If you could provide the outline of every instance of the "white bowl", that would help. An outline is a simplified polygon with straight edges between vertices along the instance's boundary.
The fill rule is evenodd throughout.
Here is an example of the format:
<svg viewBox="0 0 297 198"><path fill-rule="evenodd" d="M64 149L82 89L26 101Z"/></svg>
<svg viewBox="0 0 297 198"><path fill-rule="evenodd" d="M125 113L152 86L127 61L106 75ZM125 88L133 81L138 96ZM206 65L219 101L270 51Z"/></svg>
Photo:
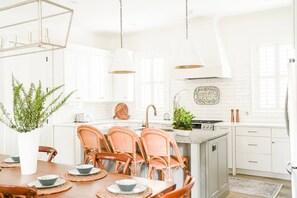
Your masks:
<svg viewBox="0 0 297 198"><path fill-rule="evenodd" d="M86 174L90 173L90 172L94 166L89 164L84 164L76 166L76 168L80 174Z"/></svg>
<svg viewBox="0 0 297 198"><path fill-rule="evenodd" d="M37 178L42 185L45 186L49 186L54 184L59 177L58 175L45 175L43 176L37 177Z"/></svg>
<svg viewBox="0 0 297 198"><path fill-rule="evenodd" d="M122 180L117 180L116 183L120 189L120 190L125 192L132 191L135 187L137 183L135 180L131 179L124 179Z"/></svg>

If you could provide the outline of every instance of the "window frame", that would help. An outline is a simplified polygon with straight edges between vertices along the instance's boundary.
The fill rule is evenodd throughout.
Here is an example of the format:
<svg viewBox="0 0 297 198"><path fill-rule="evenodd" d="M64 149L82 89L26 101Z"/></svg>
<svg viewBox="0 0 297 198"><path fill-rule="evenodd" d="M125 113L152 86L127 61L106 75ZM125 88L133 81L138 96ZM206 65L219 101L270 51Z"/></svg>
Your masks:
<svg viewBox="0 0 297 198"><path fill-rule="evenodd" d="M280 75L279 58L279 47L282 45L294 44L289 40L278 40L274 42L265 42L254 44L252 44L251 73L252 87L251 85L252 101L252 112L253 116L259 116L278 117L282 117L284 113L284 108L281 107L280 92L280 79L284 78L285 76L281 74ZM260 80L265 78L270 78L274 79L274 81L276 88L276 97L275 99L276 109L272 110L270 109L264 110L266 109L260 109L259 102L260 98L259 94L260 94L259 90L260 86ZM268 46L270 45L274 46L275 50L275 57L276 59L274 60L275 64L276 62L273 76L270 77L268 76L261 78L260 79L259 66L259 51L260 47Z"/></svg>
<svg viewBox="0 0 297 198"><path fill-rule="evenodd" d="M167 61L165 57L161 55L143 55L137 54L135 55L136 69L136 73L135 78L137 83L135 87L135 98L136 110L142 112L146 111L146 107L142 107L142 95L141 88L142 84L149 84L151 88L151 104L154 104L154 94L155 94L154 90L155 84L161 83L153 80L154 76L154 71L153 64L151 64L150 69L151 74L150 78L150 82L143 83L141 80L141 63L143 59L149 59L152 61L156 58L161 58L163 59L164 73L164 80L162 84L164 85L164 92L165 90L164 97L164 107L160 108L161 107L156 106L158 112L168 112L169 110L169 67L167 63Z"/></svg>

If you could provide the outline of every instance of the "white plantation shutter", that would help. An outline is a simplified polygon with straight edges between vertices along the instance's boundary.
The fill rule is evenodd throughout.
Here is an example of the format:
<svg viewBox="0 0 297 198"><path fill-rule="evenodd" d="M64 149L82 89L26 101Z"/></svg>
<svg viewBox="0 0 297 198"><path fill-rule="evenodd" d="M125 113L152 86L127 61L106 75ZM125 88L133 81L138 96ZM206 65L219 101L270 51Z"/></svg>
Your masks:
<svg viewBox="0 0 297 198"><path fill-rule="evenodd" d="M258 47L257 54L256 70L254 75L257 77L255 81L256 87L255 85L256 97L256 111L261 112L278 112L283 111L286 92L287 86L287 76L288 60L293 57L294 52L291 44L275 44L271 45L263 45Z"/></svg>
<svg viewBox="0 0 297 198"><path fill-rule="evenodd" d="M151 58L143 58L140 62L139 68L140 74L140 88L138 96L138 101L140 108L145 108L150 104L154 104L156 107L161 109L166 107L165 106L166 94L166 90L165 71L164 58L160 57L155 57Z"/></svg>

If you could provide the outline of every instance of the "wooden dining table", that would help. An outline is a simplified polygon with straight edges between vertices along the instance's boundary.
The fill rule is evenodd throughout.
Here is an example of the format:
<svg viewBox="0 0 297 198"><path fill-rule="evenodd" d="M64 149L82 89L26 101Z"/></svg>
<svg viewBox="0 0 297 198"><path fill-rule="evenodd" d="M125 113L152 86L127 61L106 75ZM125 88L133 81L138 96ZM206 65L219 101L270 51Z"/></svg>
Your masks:
<svg viewBox="0 0 297 198"><path fill-rule="evenodd" d="M72 182L72 188L64 192L49 195L41 196L44 197L57 198L55 197L64 198L82 198L95 197L100 188L105 188L109 185L114 184L116 180L125 179L129 178L134 179L139 183L146 185L152 189L152 193L151 197L155 197L161 193L169 192L175 189L176 185L172 182L168 182L155 180L150 180L146 178L128 176L126 175L112 173L108 173L106 177L99 180L87 182ZM54 162L38 161L37 173L30 175L22 175L20 167L8 168L2 168L0 172L0 184L12 185L16 185L27 186L28 183L34 180L39 176L51 174L56 174L61 176L66 173L70 170L76 168L73 166L55 163ZM9 156L0 154L0 163L5 159L9 158Z"/></svg>

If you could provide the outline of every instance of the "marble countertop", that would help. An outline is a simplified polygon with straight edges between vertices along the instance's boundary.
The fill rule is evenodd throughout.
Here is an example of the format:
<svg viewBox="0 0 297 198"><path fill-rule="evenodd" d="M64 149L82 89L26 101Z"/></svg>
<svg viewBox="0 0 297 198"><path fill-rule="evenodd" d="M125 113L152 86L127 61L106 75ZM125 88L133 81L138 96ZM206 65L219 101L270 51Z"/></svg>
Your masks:
<svg viewBox="0 0 297 198"><path fill-rule="evenodd" d="M218 138L224 136L228 134L228 132L209 131L201 130L193 130L190 136L186 137L182 136L174 135L174 137L177 143L182 143L195 144L199 144Z"/></svg>

